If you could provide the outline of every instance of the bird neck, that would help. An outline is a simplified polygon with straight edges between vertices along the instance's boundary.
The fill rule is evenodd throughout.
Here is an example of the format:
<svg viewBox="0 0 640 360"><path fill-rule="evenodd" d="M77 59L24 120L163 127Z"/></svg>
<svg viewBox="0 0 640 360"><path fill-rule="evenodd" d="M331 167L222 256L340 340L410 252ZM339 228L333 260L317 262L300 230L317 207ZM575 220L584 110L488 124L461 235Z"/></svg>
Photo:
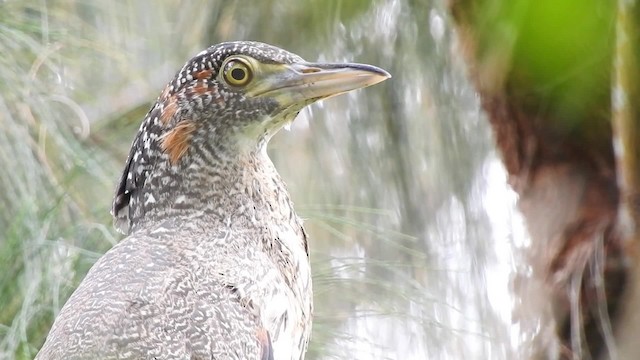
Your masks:
<svg viewBox="0 0 640 360"><path fill-rule="evenodd" d="M178 165L157 166L148 176L142 189L137 192L136 207L132 213L132 231L157 225L168 219L184 218L189 221L195 221L213 228L219 228L221 224L241 224L244 228L251 227L261 228L266 224L276 221L290 221L293 217L293 210L286 187L263 148L252 151L238 152L231 156L202 153L185 156Z"/></svg>

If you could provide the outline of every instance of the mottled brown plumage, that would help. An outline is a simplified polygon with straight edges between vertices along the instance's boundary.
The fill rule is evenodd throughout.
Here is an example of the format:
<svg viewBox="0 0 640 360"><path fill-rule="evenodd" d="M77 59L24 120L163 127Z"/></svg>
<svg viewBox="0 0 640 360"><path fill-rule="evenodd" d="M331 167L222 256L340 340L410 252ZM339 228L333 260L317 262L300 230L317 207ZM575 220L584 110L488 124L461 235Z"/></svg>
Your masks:
<svg viewBox="0 0 640 360"><path fill-rule="evenodd" d="M284 184L267 155L266 146L270 138L283 126L292 121L303 107L317 100L379 82L390 76L381 69L361 64L312 64L291 53L266 44L251 42L231 42L210 47L189 61L169 84L145 118L135 138L115 196L112 210L117 229L130 235L111 249L97 262L60 312L37 359L299 359L304 357L311 330L312 297L307 238Z"/></svg>

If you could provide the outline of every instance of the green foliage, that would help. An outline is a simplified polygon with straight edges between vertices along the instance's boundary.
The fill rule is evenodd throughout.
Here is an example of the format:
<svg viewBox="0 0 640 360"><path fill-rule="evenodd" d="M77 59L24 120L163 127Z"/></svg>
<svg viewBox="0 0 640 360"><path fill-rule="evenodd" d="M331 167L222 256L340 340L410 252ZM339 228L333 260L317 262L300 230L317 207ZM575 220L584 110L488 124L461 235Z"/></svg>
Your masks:
<svg viewBox="0 0 640 360"><path fill-rule="evenodd" d="M513 1L487 0L488 1L467 2L463 4L472 19L471 31L476 33L478 41L477 53L480 65L483 69L482 85L490 88L508 76L511 82L507 87L512 98L528 105L532 112L543 108L552 122L549 127L560 136L569 136L602 144L600 137L607 134L608 125L607 116L610 106L609 88L611 83L612 56L615 24L615 1L582 0L517 0Z"/></svg>
<svg viewBox="0 0 640 360"><path fill-rule="evenodd" d="M609 99L610 75L613 44L615 2L587 1L570 0L572 1L538 1L532 2L529 10L523 19L518 42L514 56L514 70L527 77L525 81L532 82L531 88L545 98L561 123L561 127L567 131L576 130L583 126L582 121L593 121L592 113L597 112L607 113Z"/></svg>

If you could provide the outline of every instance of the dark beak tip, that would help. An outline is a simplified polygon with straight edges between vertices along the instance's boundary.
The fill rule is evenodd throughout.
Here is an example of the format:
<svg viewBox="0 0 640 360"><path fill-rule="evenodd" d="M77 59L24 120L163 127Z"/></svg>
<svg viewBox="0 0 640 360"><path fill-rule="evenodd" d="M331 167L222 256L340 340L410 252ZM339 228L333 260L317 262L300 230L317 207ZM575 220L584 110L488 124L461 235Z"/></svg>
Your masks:
<svg viewBox="0 0 640 360"><path fill-rule="evenodd" d="M384 69L378 68L379 71L378 74L388 79L392 78L392 75Z"/></svg>
<svg viewBox="0 0 640 360"><path fill-rule="evenodd" d="M376 77L379 77L376 82L377 83L384 81L393 77L390 73L383 69L375 66L369 65L365 65L367 66L360 69L363 70Z"/></svg>
<svg viewBox="0 0 640 360"><path fill-rule="evenodd" d="M380 68L377 69L380 71L377 71L374 73L378 78L376 82L379 83L387 80L393 77L392 76L389 72L388 72Z"/></svg>
<svg viewBox="0 0 640 360"><path fill-rule="evenodd" d="M355 64L354 68L362 70L378 75L387 79L392 77L390 73L383 69L379 67L371 65L365 64Z"/></svg>

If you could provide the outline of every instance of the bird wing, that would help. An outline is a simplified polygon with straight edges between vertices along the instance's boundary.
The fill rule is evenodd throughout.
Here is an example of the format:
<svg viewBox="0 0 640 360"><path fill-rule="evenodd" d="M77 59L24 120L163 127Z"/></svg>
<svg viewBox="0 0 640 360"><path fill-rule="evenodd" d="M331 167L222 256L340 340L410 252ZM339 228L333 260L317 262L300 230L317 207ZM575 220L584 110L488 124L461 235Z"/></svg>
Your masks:
<svg viewBox="0 0 640 360"><path fill-rule="evenodd" d="M200 260L191 257L203 255L189 252L181 237L172 237L169 231L161 236L143 235L130 236L112 248L95 264L81 284L62 309L55 322L45 344L36 359L84 359L89 358L112 359L168 359L232 358L274 359L270 336L253 308L241 298L242 294L228 279L221 281L208 268L197 265Z"/></svg>
<svg viewBox="0 0 640 360"><path fill-rule="evenodd" d="M158 147L157 141L154 141L153 134L159 133L160 125L158 119L162 113L158 101L150 110L145 117L138 132L133 141L126 161L124 170L121 176L115 193L111 211L116 229L123 234L128 234L131 226L130 202L136 198L132 195L141 188L145 181L147 174L157 161Z"/></svg>

